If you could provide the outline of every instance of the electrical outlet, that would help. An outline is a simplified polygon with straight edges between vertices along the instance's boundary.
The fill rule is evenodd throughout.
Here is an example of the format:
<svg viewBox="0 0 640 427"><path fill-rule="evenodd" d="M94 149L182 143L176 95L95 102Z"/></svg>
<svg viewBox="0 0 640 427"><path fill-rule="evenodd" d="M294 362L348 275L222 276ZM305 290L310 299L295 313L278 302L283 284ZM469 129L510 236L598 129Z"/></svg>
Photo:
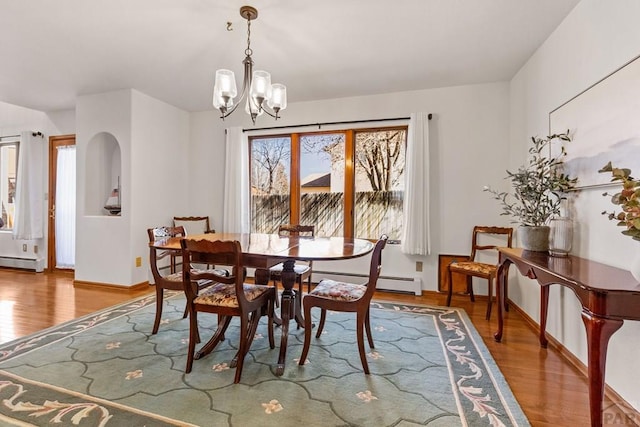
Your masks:
<svg viewBox="0 0 640 427"><path fill-rule="evenodd" d="M23 244L22 247L23 252L27 252L27 244Z"/></svg>
<svg viewBox="0 0 640 427"><path fill-rule="evenodd" d="M141 267L142 263L142 258L140 257L136 257L135 259L135 263L136 267Z"/></svg>
<svg viewBox="0 0 640 427"><path fill-rule="evenodd" d="M416 261L416 271L418 272L422 272L423 270L423 262L421 261Z"/></svg>
<svg viewBox="0 0 640 427"><path fill-rule="evenodd" d="M36 245L35 244L33 250L35 255L36 254L38 253L38 246Z"/></svg>

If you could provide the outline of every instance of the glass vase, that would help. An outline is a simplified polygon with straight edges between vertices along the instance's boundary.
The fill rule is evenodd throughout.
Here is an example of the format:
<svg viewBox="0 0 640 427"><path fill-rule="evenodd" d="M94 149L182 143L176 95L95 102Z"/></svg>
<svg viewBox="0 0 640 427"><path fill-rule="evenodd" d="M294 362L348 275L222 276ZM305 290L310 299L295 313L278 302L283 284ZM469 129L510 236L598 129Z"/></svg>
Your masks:
<svg viewBox="0 0 640 427"><path fill-rule="evenodd" d="M555 218L550 221L549 250L550 255L556 257L567 257L572 247L573 231L573 222L570 218L562 217Z"/></svg>

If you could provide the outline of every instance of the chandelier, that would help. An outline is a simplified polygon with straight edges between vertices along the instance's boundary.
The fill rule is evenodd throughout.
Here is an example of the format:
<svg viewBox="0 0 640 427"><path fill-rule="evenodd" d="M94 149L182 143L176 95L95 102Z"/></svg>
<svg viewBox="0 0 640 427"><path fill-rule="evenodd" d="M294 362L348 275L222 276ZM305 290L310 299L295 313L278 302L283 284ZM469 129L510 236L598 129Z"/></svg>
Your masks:
<svg viewBox="0 0 640 427"><path fill-rule="evenodd" d="M234 72L226 69L220 69L216 71L213 99L213 106L220 110L223 120L234 112L246 96L245 110L251 117L253 123L264 112L278 120L280 111L285 109L287 105L286 86L279 84L271 84L271 77L268 72L261 70L253 70L252 50L250 46L251 26L251 21L256 19L258 15L257 9L250 6L241 6L240 15L247 20L247 46L245 50L243 86L241 94L236 103L237 89Z"/></svg>

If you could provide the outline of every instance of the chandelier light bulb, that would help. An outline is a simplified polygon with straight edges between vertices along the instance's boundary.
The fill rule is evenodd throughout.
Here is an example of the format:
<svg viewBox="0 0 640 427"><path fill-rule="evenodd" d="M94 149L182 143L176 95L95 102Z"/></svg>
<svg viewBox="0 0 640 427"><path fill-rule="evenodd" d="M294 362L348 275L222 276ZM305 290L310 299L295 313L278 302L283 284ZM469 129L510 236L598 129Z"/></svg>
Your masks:
<svg viewBox="0 0 640 427"><path fill-rule="evenodd" d="M228 108L232 106L234 98L237 96L237 90L234 72L230 70L221 69L216 71L213 99L213 103L214 107L220 109L221 107Z"/></svg>
<svg viewBox="0 0 640 427"><path fill-rule="evenodd" d="M269 99L271 92L271 76L268 72L261 70L257 70L253 72L250 95L252 97L255 99Z"/></svg>
<svg viewBox="0 0 640 427"><path fill-rule="evenodd" d="M268 107L276 111L276 115L280 111L286 109L287 103L286 86L282 84L276 83L271 86L272 91L271 96L267 101Z"/></svg>

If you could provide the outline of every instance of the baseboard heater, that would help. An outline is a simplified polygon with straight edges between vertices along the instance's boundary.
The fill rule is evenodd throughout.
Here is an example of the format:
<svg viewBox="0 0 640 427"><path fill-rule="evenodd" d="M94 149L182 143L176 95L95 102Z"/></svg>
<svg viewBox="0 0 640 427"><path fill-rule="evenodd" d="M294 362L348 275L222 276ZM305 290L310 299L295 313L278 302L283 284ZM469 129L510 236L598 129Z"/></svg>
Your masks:
<svg viewBox="0 0 640 427"><path fill-rule="evenodd" d="M388 291L412 293L416 295L421 295L422 291L421 278L385 276L380 276L377 285L377 289ZM368 279L367 275L340 272L328 272L313 270L312 282L316 283L323 279L329 279L353 283L365 283Z"/></svg>
<svg viewBox="0 0 640 427"><path fill-rule="evenodd" d="M37 272L44 272L44 259L14 258L16 257L0 257L0 267L6 267L29 270Z"/></svg>

